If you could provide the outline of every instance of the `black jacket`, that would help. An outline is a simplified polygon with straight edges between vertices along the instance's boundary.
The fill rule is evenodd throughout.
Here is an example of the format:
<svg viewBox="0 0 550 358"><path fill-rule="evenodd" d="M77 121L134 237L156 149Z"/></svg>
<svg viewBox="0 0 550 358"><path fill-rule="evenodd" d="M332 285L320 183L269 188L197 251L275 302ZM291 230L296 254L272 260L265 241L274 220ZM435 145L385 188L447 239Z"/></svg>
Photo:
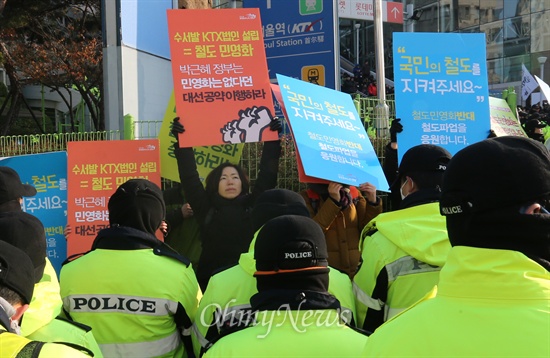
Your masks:
<svg viewBox="0 0 550 358"><path fill-rule="evenodd" d="M212 197L207 193L199 178L192 148L176 148L175 153L178 165L179 174L185 197L193 209L194 215L200 224L201 230L202 251L197 272L197 280L204 291L211 275L218 270L238 262L240 254L247 251L253 236L251 221L251 210L258 195L266 190L274 188L277 184L278 163L281 151L280 141L264 142L258 176L251 193L243 193L235 199L225 199L216 194Z"/></svg>

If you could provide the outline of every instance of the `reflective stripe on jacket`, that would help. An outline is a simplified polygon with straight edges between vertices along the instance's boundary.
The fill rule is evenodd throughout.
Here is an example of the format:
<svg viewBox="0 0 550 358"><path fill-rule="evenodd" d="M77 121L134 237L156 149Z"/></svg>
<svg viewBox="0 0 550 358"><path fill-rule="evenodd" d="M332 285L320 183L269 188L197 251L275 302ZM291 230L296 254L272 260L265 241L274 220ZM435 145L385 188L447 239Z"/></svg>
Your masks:
<svg viewBox="0 0 550 358"><path fill-rule="evenodd" d="M439 212L439 204L435 202L416 206L379 215L362 231L362 262L358 271L353 280L353 288L359 327L372 332L388 319L408 307L421 298L437 284L441 266L445 263L449 251L451 247L447 235L445 219Z"/></svg>
<svg viewBox="0 0 550 358"><path fill-rule="evenodd" d="M63 266L61 273L61 292L64 310L76 321L91 326L102 351L105 356L115 355L128 357L135 356L181 357L185 355L180 331L186 336L190 335L192 320L196 312L201 293L192 268L173 258L159 255L157 249L107 249L98 248ZM108 238L111 242L117 238Z"/></svg>
<svg viewBox="0 0 550 358"><path fill-rule="evenodd" d="M440 272L440 280L436 289L419 302L384 324L369 338L362 356L367 357L550 357L550 273L543 267L520 252L498 249L486 249L461 246L452 247L445 265Z"/></svg>

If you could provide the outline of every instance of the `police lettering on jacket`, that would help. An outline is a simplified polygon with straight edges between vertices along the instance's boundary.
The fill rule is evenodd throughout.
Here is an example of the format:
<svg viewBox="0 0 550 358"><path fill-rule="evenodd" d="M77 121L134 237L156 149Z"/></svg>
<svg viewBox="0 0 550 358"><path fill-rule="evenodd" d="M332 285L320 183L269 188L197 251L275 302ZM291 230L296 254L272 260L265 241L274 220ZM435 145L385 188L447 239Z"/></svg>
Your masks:
<svg viewBox="0 0 550 358"><path fill-rule="evenodd" d="M137 297L102 296L93 296L81 297L73 296L70 298L71 302L71 311L83 311L87 312L96 311L115 311L130 312L134 313L138 312L143 313L156 313L156 301L148 299Z"/></svg>

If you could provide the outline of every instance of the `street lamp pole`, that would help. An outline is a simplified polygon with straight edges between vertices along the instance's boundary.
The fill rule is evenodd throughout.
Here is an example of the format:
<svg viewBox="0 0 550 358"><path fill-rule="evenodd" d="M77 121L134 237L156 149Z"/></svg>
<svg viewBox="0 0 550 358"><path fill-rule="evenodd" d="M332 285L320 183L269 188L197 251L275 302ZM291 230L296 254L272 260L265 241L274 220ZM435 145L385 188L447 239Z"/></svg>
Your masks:
<svg viewBox="0 0 550 358"><path fill-rule="evenodd" d="M359 64L360 57L359 40L359 30L361 26L361 24L356 22L354 26L356 30L355 32L356 38L355 48L356 58L356 64Z"/></svg>
<svg viewBox="0 0 550 358"><path fill-rule="evenodd" d="M544 80L544 65L547 60L547 57L543 56L541 56L537 58L538 62L540 65L540 78L543 82ZM542 104L543 98L542 87L540 90L539 104L541 107L542 109Z"/></svg>
<svg viewBox="0 0 550 358"><path fill-rule="evenodd" d="M389 107L386 102L386 92L384 50L383 23L382 12L382 0L374 0L374 22L375 46L376 68L377 90L379 103L375 106L374 110L377 135L378 138L388 138L389 132Z"/></svg>

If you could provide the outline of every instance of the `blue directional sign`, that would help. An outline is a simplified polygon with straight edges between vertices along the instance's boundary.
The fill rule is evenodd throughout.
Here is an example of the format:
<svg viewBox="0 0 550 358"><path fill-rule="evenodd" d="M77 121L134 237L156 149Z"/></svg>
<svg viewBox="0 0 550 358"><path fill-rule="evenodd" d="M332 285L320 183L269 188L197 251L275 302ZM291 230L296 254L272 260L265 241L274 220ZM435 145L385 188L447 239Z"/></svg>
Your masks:
<svg viewBox="0 0 550 358"><path fill-rule="evenodd" d="M245 0L242 6L248 8L259 8L262 22L265 47L270 79L273 83L277 83L276 74L281 74L308 82L334 89L339 89L339 54L336 47L337 21L336 2L332 0L306 0L292 1L270 0Z"/></svg>
<svg viewBox="0 0 550 358"><path fill-rule="evenodd" d="M432 144L444 147L452 154L468 145L487 138L490 128L489 98L486 59L486 42L484 33L407 33L393 33L393 47L395 86L396 116L400 118L405 130L397 136L399 161L408 149L419 144Z"/></svg>

